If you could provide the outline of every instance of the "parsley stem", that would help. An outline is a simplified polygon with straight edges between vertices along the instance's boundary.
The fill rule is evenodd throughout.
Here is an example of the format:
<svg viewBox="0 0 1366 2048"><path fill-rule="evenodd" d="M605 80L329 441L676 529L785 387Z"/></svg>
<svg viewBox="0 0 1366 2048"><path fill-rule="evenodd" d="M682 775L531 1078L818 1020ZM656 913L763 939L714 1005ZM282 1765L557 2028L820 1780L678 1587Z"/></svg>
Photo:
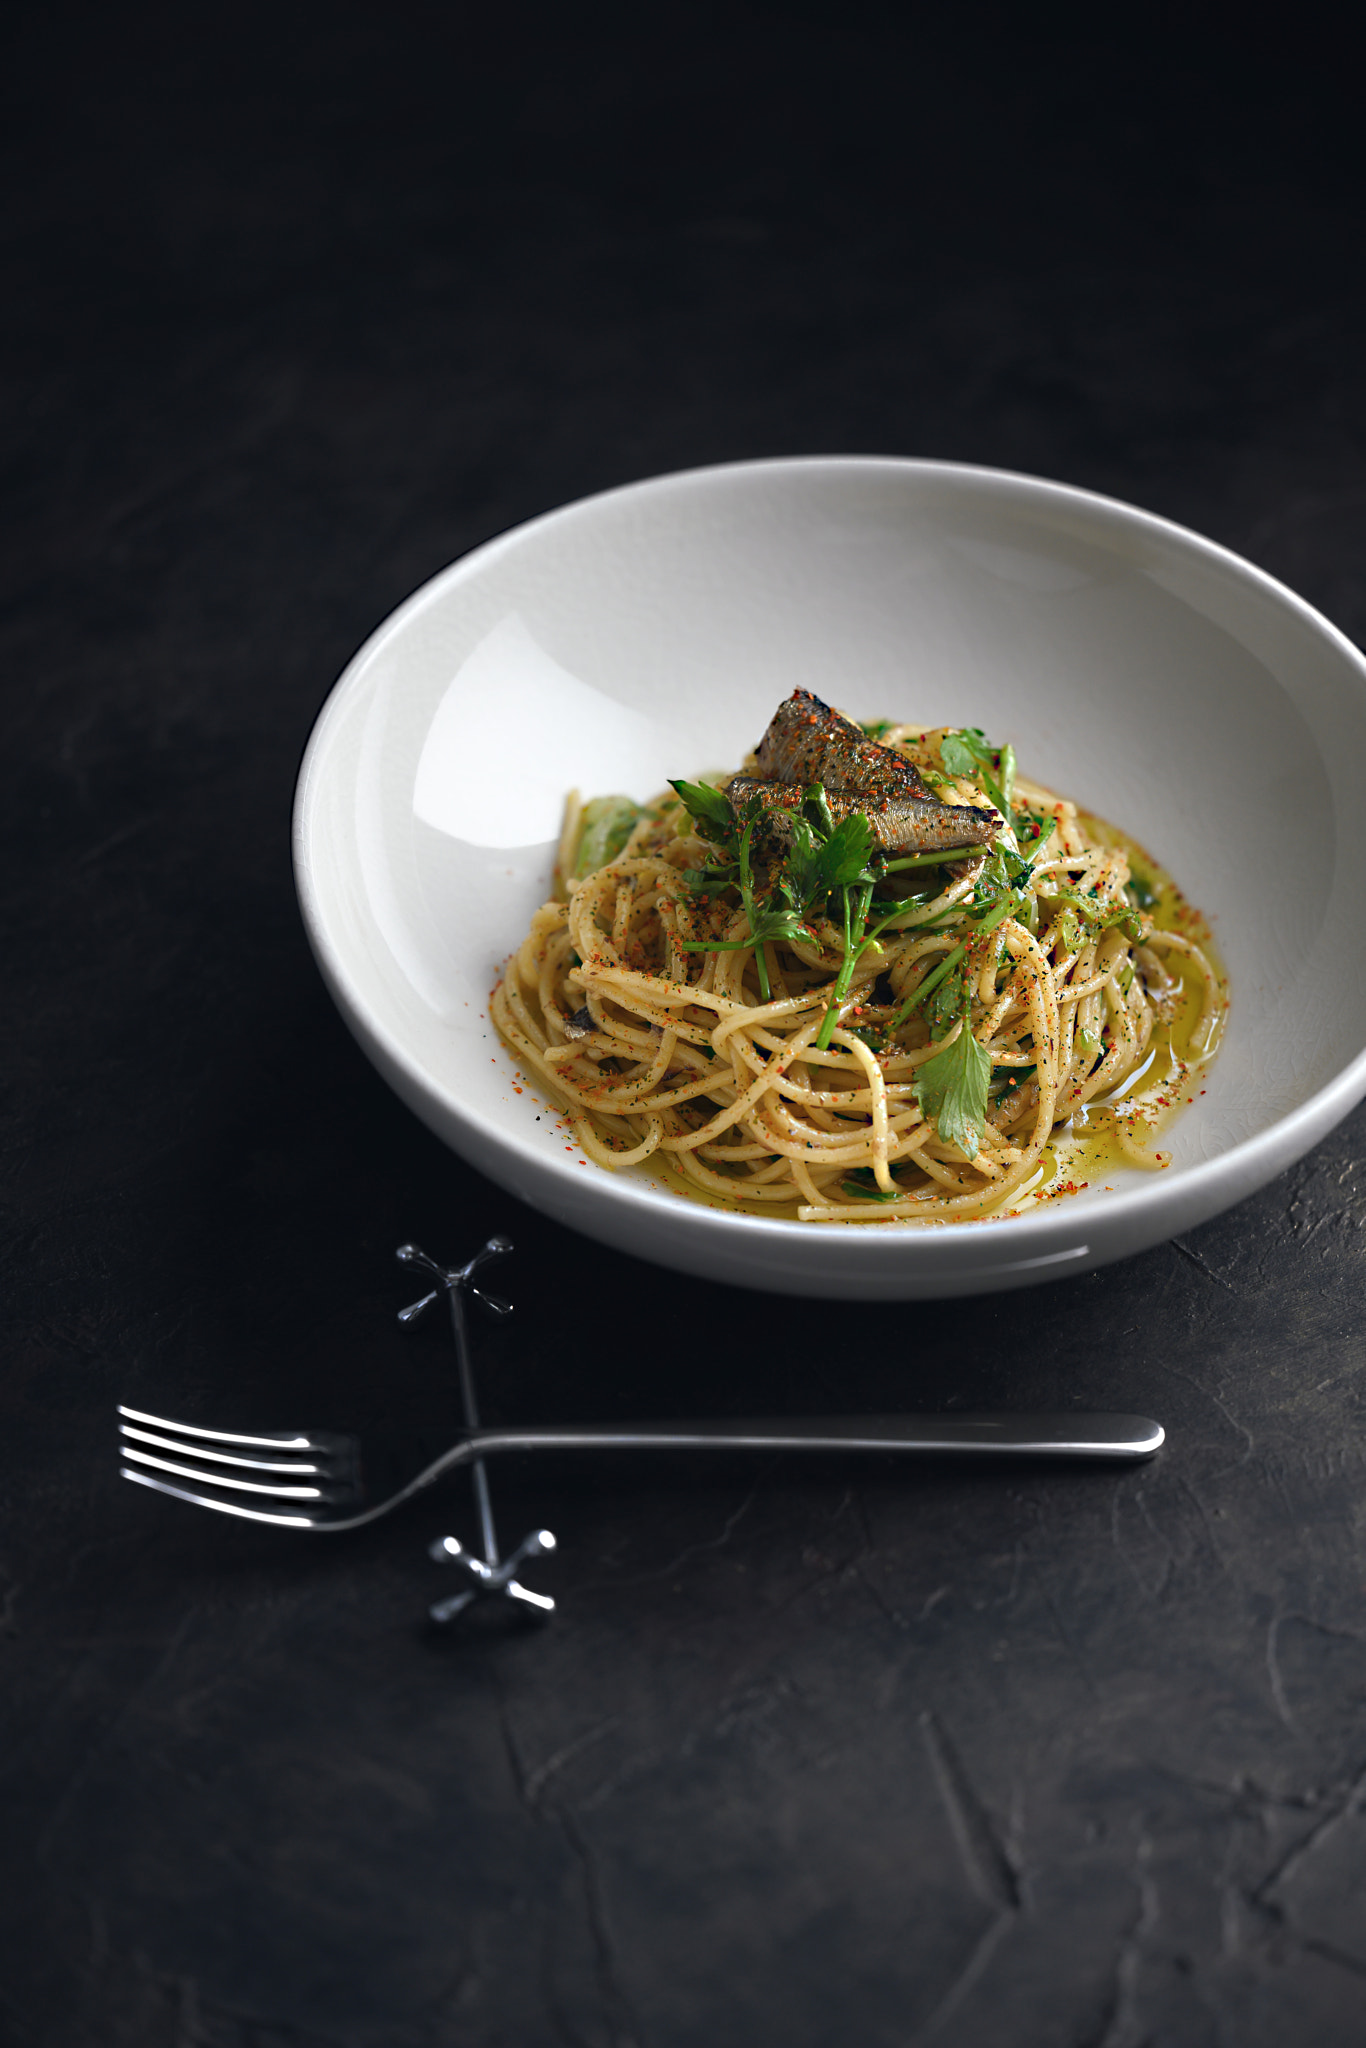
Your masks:
<svg viewBox="0 0 1366 2048"><path fill-rule="evenodd" d="M884 863L882 872L889 873L904 870L945 864L979 852L980 848L974 845L965 845L911 856Z"/></svg>
<svg viewBox="0 0 1366 2048"><path fill-rule="evenodd" d="M739 846L739 885L746 917L752 933L757 929L758 919L754 897L750 859L750 852L755 820L751 817L744 827ZM762 998L765 1003L771 1000L771 990L768 976L764 943L760 938L754 944L754 957Z"/></svg>
<svg viewBox="0 0 1366 2048"><path fill-rule="evenodd" d="M1012 812L1008 801L1002 789L986 768L982 767L978 772L978 777L990 801L1002 816L1007 827L1011 826Z"/></svg>
<svg viewBox="0 0 1366 2048"><path fill-rule="evenodd" d="M848 991L857 961L861 956L867 942L866 921L875 882L870 879L859 885L856 922L857 944L854 936L855 920L851 919L850 886L843 886L844 956L820 1030L815 1041L815 1050L827 1050L838 1011Z"/></svg>
<svg viewBox="0 0 1366 2048"><path fill-rule="evenodd" d="M1022 906L1018 892L999 902L974 925L973 937L982 937L990 934L1009 917L1018 914Z"/></svg>
<svg viewBox="0 0 1366 2048"><path fill-rule="evenodd" d="M965 955L966 947L965 942L960 942L944 956L938 967L925 978L893 1018L888 1028L889 1032L897 1030L959 963Z"/></svg>

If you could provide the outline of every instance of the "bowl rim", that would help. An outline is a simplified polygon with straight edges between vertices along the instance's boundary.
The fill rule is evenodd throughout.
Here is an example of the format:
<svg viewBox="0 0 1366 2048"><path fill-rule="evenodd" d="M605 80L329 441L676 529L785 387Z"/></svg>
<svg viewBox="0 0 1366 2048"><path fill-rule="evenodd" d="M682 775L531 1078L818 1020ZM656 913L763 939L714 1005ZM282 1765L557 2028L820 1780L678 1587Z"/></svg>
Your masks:
<svg viewBox="0 0 1366 2048"><path fill-rule="evenodd" d="M1250 583L1327 641L1366 686L1366 655L1321 612L1268 572L1193 529L1114 497L1063 482L994 466L918 457L823 454L727 461L666 472L595 491L503 528L469 548L410 592L365 638L329 690L311 728L296 777L291 826L294 883L306 936L327 988L352 1034L402 1100L450 1146L495 1179L502 1159L513 1160L581 1205L589 1189L569 1161L496 1129L444 1090L356 990L326 920L314 868L314 818L335 728L375 658L421 612L499 556L607 504L680 493L732 479L851 473L909 476L1002 489L1135 528ZM856 1265L941 1262L951 1246L986 1245L982 1222L1009 1229L1015 1267L1046 1266L1081 1254L1046 1251L1059 1237L1122 1237L1132 1249L1159 1240L1253 1192L1309 1150L1366 1094L1366 1046L1306 1101L1214 1157L1131 1181L1082 1209L1064 1202L1020 1215L918 1225L897 1218L864 1225L804 1223L697 1203L641 1176L601 1172L591 1177L592 1205L603 1215L660 1210L700 1243L718 1236L735 1246L737 1231L754 1247L840 1242ZM1169 1229L1160 1220L1174 1206L1186 1213ZM967 1281L980 1260L968 1259L962 1275ZM1003 1243L994 1230L988 1234L994 1251ZM519 1181L516 1192L538 1205Z"/></svg>

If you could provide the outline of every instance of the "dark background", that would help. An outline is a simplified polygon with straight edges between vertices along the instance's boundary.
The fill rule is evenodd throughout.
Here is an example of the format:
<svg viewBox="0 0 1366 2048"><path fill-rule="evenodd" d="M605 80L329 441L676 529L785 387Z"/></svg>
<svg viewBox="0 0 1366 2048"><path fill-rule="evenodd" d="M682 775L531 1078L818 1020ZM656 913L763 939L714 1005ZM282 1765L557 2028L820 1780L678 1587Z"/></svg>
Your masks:
<svg viewBox="0 0 1366 2048"><path fill-rule="evenodd" d="M5 994L0 2038L21 2048L495 2048L846 2048L1219 2048L1358 2043L1366 2032L1366 1680L1362 1114L1258 1198L1176 1243L1085 1278L970 1305L784 1304L697 1282L665 1317L658 1273L544 1223L450 1157L382 1087L335 1017L306 951L288 868L291 784L315 712L354 647L409 590L487 534L591 490L710 460L831 451L943 457L1013 467L1115 494L1206 532L1286 580L1352 637L1366 635L1361 129L1349 56L1285 17L1273 43L1146 10L1051 22L1031 10L610 9L245 6L35 14L4 59L3 947ZM485 1407L495 1419L958 1406L1126 1407L1164 1420L1169 1449L1133 1473L724 1464L512 1466L494 1475L505 1533L548 1521L562 1547L530 1577L562 1602L544 1634L430 1634L424 1607L449 1588L424 1544L472 1521L461 1486L351 1540L270 1538L135 1492L115 1478L116 1400L239 1428L334 1424L413 1461L453 1431L450 1347L439 1328L399 1331L401 1239L458 1260L493 1228L514 1238L512 1323L479 1335Z"/></svg>

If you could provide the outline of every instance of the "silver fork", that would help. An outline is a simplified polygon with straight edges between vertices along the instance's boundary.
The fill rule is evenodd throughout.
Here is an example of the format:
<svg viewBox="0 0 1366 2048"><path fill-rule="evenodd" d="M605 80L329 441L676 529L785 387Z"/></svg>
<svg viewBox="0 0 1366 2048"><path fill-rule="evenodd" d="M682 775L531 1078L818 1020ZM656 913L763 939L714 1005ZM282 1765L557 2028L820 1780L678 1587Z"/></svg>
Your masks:
<svg viewBox="0 0 1366 2048"><path fill-rule="evenodd" d="M375 1522L459 1468L509 1452L634 1451L723 1451L868 1453L1138 1461L1153 1456L1165 1438L1160 1423L1123 1415L1015 1415L1000 1413L659 1422L472 1430L396 1492L367 1505L355 1438L322 1432L241 1434L179 1423L120 1405L124 1462L121 1477L191 1504L278 1527L336 1534ZM197 1490L171 1483L189 1479Z"/></svg>
<svg viewBox="0 0 1366 2048"><path fill-rule="evenodd" d="M515 1576L520 1564L557 1548L550 1530L535 1529L505 1558L500 1558L483 1460L502 1451L634 1449L957 1453L1132 1460L1150 1457L1164 1441L1162 1428L1142 1417L961 1415L665 1423L488 1430L481 1428L470 1362L465 1295L502 1318L511 1306L482 1288L478 1279L488 1262L512 1251L508 1239L494 1236L462 1267L445 1267L411 1243L397 1249L400 1262L422 1269L437 1284L398 1314L406 1326L445 1295L451 1316L465 1433L455 1445L396 1492L367 1504L356 1440L331 1433L245 1435L184 1424L121 1406L126 1479L198 1506L277 1527L339 1533L381 1518L459 1466L470 1469L480 1521L483 1559L449 1535L428 1546L433 1560L458 1567L463 1589L429 1608L432 1620L445 1624L486 1599L516 1608L525 1618L543 1620L554 1611L555 1600L524 1587ZM169 1482L183 1478L213 1490L200 1493Z"/></svg>

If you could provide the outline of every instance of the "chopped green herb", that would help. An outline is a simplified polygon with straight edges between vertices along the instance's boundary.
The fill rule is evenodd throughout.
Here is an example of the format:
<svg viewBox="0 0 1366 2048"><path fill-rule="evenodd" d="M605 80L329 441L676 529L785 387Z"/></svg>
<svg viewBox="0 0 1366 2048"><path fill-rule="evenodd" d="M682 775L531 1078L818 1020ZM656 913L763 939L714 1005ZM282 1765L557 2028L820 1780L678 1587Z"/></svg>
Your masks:
<svg viewBox="0 0 1366 2048"><path fill-rule="evenodd" d="M1065 908L1054 920L1061 933L1071 933L1074 923L1066 919L1068 909L1084 922L1090 936L1116 926L1132 941L1137 942L1142 936L1142 920L1137 910L1127 903L1103 903L1093 896L1060 884L1053 884L1050 880L1041 891L1048 901L1062 904ZM1066 940L1069 950L1075 950L1075 944L1070 938Z"/></svg>
<svg viewBox="0 0 1366 2048"><path fill-rule="evenodd" d="M723 847L731 847L736 837L735 815L725 794L711 785L675 779L669 784L677 793L702 836Z"/></svg>
<svg viewBox="0 0 1366 2048"><path fill-rule="evenodd" d="M977 878L969 912L981 933L992 930L1008 916L1019 917L1026 911L1028 904L1027 886L1033 875L1032 865L1008 847L999 844L993 850Z"/></svg>
<svg viewBox="0 0 1366 2048"><path fill-rule="evenodd" d="M991 801L1009 825L1012 818L1012 801L1016 770L1015 754L1012 746L992 747L980 729L967 728L946 735L940 746L940 753L945 769L953 776L977 780Z"/></svg>
<svg viewBox="0 0 1366 2048"><path fill-rule="evenodd" d="M699 870L687 869L682 871L682 878L693 895L713 898L734 885L735 877L733 864L722 867L711 867Z"/></svg>
<svg viewBox="0 0 1366 2048"><path fill-rule="evenodd" d="M764 1001L772 998L763 944L774 939L795 937L803 929L800 915L791 901L791 891L780 883L777 897L761 909L756 899L752 859L754 834L764 814L758 797L750 797L736 814L725 795L706 784L694 784L679 780L672 783L701 832L730 855L729 878L739 892L751 936L735 941L683 941L680 951L736 950L753 945L757 976ZM725 813L724 829L720 811Z"/></svg>
<svg viewBox="0 0 1366 2048"><path fill-rule="evenodd" d="M593 799L583 806L581 829L573 870L576 879L592 873L615 858L627 841L644 811L627 797L609 796Z"/></svg>
<svg viewBox="0 0 1366 2048"><path fill-rule="evenodd" d="M824 793L818 784L804 802L802 815L793 816L790 846L783 866L793 899L808 913L823 905L833 891L864 880L873 845L872 829L865 815L855 812L836 826L825 804Z"/></svg>
<svg viewBox="0 0 1366 2048"><path fill-rule="evenodd" d="M823 865L830 890L862 882L874 844L873 831L867 817L860 813L853 813L837 825L822 849Z"/></svg>
<svg viewBox="0 0 1366 2048"><path fill-rule="evenodd" d="M790 906L773 903L756 910L751 919L751 940L738 942L742 944L752 943L757 947L777 940L793 940L799 937L811 938L812 934L797 911Z"/></svg>
<svg viewBox="0 0 1366 2048"><path fill-rule="evenodd" d="M961 1028L957 1036L917 1069L913 1090L923 1114L933 1121L941 1142L956 1145L970 1158L976 1158L985 1128L991 1060L972 1033L965 999Z"/></svg>

